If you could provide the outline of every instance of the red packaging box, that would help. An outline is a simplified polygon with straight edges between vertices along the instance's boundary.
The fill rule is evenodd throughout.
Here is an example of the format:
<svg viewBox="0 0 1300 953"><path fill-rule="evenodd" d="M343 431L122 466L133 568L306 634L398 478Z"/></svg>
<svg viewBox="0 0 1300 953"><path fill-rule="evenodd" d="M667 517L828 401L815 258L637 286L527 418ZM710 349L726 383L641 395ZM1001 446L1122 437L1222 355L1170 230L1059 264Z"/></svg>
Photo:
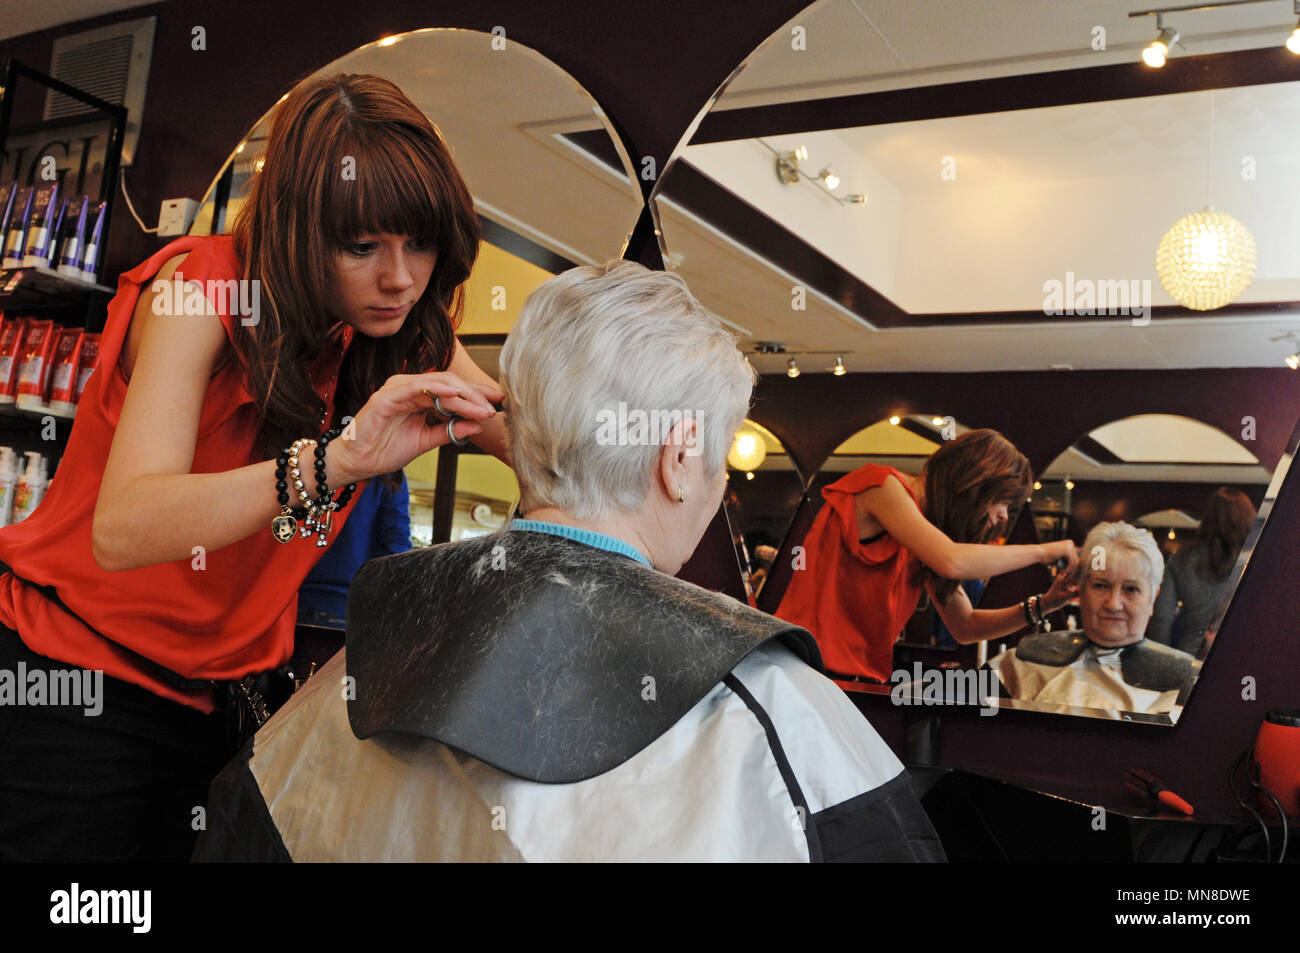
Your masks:
<svg viewBox="0 0 1300 953"><path fill-rule="evenodd" d="M0 331L0 405L15 403L18 384L18 378L29 319L16 317L6 319Z"/></svg>

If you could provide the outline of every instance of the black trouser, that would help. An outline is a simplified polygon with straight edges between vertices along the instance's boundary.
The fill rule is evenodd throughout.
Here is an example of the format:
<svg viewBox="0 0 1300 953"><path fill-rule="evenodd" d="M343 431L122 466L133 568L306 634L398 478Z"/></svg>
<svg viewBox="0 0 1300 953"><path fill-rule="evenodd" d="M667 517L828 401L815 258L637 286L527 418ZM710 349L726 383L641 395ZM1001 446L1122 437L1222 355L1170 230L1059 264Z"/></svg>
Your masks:
<svg viewBox="0 0 1300 953"><path fill-rule="evenodd" d="M221 714L206 715L105 674L102 678L99 715L87 714L86 707L50 704L18 705L9 700L0 703L0 861L187 861L202 823L209 781L234 754ZM12 629L0 625L0 677L16 678L22 661L26 672L83 672L77 667L41 656L27 648Z"/></svg>

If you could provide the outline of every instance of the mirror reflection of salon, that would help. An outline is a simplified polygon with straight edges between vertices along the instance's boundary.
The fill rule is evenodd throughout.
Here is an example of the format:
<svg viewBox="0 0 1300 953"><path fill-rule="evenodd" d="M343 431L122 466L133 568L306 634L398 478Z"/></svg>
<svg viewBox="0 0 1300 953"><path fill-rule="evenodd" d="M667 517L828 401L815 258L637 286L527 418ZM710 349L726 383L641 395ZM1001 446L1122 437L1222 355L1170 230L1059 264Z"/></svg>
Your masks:
<svg viewBox="0 0 1300 953"><path fill-rule="evenodd" d="M1151 414L1116 420L1092 431L1056 458L1037 482L1031 504L1041 540L1071 538L1082 546L1086 535L1098 522L1127 522L1150 531L1165 562L1160 592L1145 637L1202 658L1209 648L1204 635L1231 596L1232 570L1272 476L1245 444L1211 426L1186 417ZM1079 608L1070 609L1067 625L1082 628Z"/></svg>
<svg viewBox="0 0 1300 953"><path fill-rule="evenodd" d="M1021 545L1002 544L1012 515L1028 497L1033 477L1027 458L1002 435L983 428L959 433L953 417L935 417L929 420L909 418L910 430L935 446L916 474L873 461L860 465L821 490L826 501L806 536L806 570L795 573L776 614L811 631L817 638L831 676L846 682L884 682L894 670L894 649L899 637L927 594L956 643L971 644L1009 635L1023 628L1035 604L1043 616L1065 604L1071 596L1069 573L1063 573L1026 611L1020 604L996 609L976 609L962 583L991 577L1038 563L1062 561L1072 569L1077 549L1070 541ZM898 450L907 440L879 430L880 448L864 442L858 457L880 457L880 449ZM889 426L902 427L902 417Z"/></svg>
<svg viewBox="0 0 1300 953"><path fill-rule="evenodd" d="M801 497L804 481L782 442L769 429L747 418L737 431L726 459L728 479L724 502L742 572L745 577L750 596L756 600L762 592L782 541Z"/></svg>

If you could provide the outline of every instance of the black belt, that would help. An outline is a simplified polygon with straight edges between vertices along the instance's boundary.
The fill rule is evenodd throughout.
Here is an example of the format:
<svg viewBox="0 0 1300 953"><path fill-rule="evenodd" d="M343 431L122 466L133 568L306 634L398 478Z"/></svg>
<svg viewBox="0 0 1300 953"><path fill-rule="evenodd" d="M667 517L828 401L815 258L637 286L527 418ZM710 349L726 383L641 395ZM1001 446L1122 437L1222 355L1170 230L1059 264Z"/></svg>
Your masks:
<svg viewBox="0 0 1300 953"><path fill-rule="evenodd" d="M853 675L826 670L825 673L828 678L838 681L843 681L877 685L889 684L873 677L861 675Z"/></svg>

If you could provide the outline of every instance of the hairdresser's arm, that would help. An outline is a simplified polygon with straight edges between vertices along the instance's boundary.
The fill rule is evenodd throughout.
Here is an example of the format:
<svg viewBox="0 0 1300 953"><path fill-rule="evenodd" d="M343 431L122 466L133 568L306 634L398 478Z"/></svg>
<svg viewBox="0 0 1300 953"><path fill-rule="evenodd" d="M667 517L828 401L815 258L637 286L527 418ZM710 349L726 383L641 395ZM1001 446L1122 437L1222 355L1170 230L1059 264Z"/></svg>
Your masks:
<svg viewBox="0 0 1300 953"><path fill-rule="evenodd" d="M471 438L473 443L479 448L496 457L508 466L513 466L509 452L507 431L504 414L497 414L495 417L485 422L481 433ZM491 390L499 390L498 384L475 363L457 338L453 359L449 368L452 373L469 382L483 385Z"/></svg>
<svg viewBox="0 0 1300 953"><path fill-rule="evenodd" d="M937 574L948 579L980 579L998 575L1038 563L1045 563L1074 556L1075 548L1068 540L1057 543L1020 545L958 544L927 520L900 482L891 476L882 486L863 491L864 507L888 533Z"/></svg>
<svg viewBox="0 0 1300 953"><path fill-rule="evenodd" d="M960 586L950 595L946 605L939 603L931 582L927 582L927 591L936 610L955 640L962 645L1013 634L1028 625L1024 610L1021 604L995 609L974 609L964 589ZM1047 592L1043 593L1039 607L1044 615L1058 611L1078 595L1077 560L1073 560L1056 577Z"/></svg>
<svg viewBox="0 0 1300 953"><path fill-rule="evenodd" d="M144 292L132 318L145 324L101 485L92 526L92 557L109 572L193 558L195 545L211 553L258 532L269 532L270 521L281 512L274 488L276 464L273 459L221 472L191 474L201 408L211 373L227 341L217 315L154 315L154 293ZM433 401L422 390L440 394L448 408L467 418L464 434L473 436L493 413L488 401L495 398L448 373L393 376L357 411L355 439L333 441L326 456L326 481L334 488L394 470L445 441L444 429L424 423ZM159 276L170 278L171 267Z"/></svg>

